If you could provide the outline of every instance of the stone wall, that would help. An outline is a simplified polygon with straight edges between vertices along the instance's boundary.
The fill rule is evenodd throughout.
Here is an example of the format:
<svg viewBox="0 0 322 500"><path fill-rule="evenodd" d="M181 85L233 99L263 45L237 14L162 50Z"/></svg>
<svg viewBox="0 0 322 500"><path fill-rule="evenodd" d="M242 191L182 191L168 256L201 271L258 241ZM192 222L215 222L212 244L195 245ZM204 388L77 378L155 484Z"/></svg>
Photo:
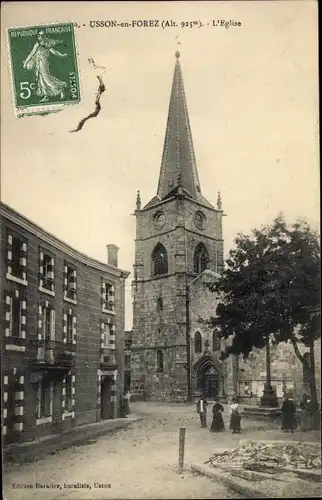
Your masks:
<svg viewBox="0 0 322 500"><path fill-rule="evenodd" d="M283 343L276 346L271 346L271 375L272 385L276 388L278 397L282 398L284 388L286 388L294 394L295 399L299 400L304 392L309 393L309 389L303 378L303 366L297 356L291 343ZM247 361L239 358L239 391L241 395L245 394L245 385L247 389L246 392L252 391L254 397L259 399L262 395L263 390L266 377L266 349L255 349L250 355ZM319 401L321 401L321 340L317 340L315 344L316 382ZM299 346L301 354L305 354L306 350L304 346Z"/></svg>

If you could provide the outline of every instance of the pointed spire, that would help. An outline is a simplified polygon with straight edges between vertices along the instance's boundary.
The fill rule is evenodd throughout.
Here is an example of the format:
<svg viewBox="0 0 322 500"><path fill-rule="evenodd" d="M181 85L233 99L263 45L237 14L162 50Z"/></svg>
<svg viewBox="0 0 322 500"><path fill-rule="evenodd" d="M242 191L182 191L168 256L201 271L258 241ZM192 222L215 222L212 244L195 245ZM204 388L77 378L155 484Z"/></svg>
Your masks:
<svg viewBox="0 0 322 500"><path fill-rule="evenodd" d="M190 125L185 95L181 68L180 63L180 52L176 50L175 54L176 60L172 85L169 108L166 132L157 194L160 199L164 199L168 195L170 191L174 191L179 185L193 197L197 199L201 198L201 193L197 169Z"/></svg>
<svg viewBox="0 0 322 500"><path fill-rule="evenodd" d="M136 209L139 210L141 209L141 201L140 192L138 189L137 193L136 204Z"/></svg>
<svg viewBox="0 0 322 500"><path fill-rule="evenodd" d="M221 194L219 190L217 200L217 208L218 210L222 210L222 205Z"/></svg>

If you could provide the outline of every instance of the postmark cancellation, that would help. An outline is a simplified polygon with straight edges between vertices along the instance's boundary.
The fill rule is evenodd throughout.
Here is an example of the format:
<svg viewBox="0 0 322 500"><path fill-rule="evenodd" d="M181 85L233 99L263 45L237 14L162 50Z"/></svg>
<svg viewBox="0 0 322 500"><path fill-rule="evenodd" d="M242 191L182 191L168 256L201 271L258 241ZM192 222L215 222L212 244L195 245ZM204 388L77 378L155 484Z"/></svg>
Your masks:
<svg viewBox="0 0 322 500"><path fill-rule="evenodd" d="M79 103L81 99L80 82L74 31L74 23L70 22L34 26L13 28L7 29L9 55L11 70L13 98L15 109L17 116L21 116L40 113L50 113L61 109L66 105Z"/></svg>

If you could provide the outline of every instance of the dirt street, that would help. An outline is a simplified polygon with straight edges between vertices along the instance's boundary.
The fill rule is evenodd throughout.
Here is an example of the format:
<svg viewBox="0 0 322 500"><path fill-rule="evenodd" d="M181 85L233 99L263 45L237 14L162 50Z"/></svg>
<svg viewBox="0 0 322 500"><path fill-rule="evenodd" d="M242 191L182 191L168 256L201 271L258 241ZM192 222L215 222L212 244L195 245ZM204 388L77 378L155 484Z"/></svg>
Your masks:
<svg viewBox="0 0 322 500"><path fill-rule="evenodd" d="M165 498L191 499L202 498L212 499L219 498L242 498L235 493L230 492L222 485L207 478L193 474L190 470L190 463L195 462L203 462L218 449L236 446L240 438L264 438L268 435L281 433L274 426L263 423L257 425L249 421L244 421L244 430L242 435L232 435L229 431L219 434L211 434L208 429L201 429L198 416L194 406L170 405L163 403L132 403L131 408L133 413L139 416L144 416L142 420L134 423L126 430L104 436L95 441L50 455L43 460L24 465L14 464L3 478L4 491L6 500L106 499L111 498L129 499L140 498L160 499ZM186 428L185 468L182 474L178 474L178 443L180 426ZM224 419L228 428L228 415L225 410ZM207 424L210 425L210 411Z"/></svg>

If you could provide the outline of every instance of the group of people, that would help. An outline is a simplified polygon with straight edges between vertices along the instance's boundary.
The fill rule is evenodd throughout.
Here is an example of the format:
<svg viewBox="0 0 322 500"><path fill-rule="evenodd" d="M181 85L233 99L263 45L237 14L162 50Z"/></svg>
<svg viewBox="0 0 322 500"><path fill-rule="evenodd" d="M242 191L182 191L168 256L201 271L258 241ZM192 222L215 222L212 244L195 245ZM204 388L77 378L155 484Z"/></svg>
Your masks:
<svg viewBox="0 0 322 500"><path fill-rule="evenodd" d="M224 410L223 405L216 400L213 405L212 412L212 423L210 428L210 432L221 432L225 430L225 426L222 414ZM229 429L234 433L241 433L241 410L235 398L233 398L230 405L230 420ZM201 395L197 402L197 412L200 417L201 428L207 428L207 411L208 403L206 399Z"/></svg>
<svg viewBox="0 0 322 500"><path fill-rule="evenodd" d="M285 395L284 398L281 409L282 413L282 430L285 432L289 432L293 433L298 426L301 431L307 431L313 428L314 420L314 413L311 398L306 394L304 394L299 405L300 410L299 419L297 416L297 410L295 402L289 395ZM212 409L212 421L210 429L211 432L220 432L225 430L225 426L222 414L224 410L223 405L215 400ZM235 397L233 398L230 405L230 420L229 429L234 433L241 433L241 409ZM205 397L201 396L200 397L197 402L197 412L199 415L202 429L207 427L207 409L209 405Z"/></svg>
<svg viewBox="0 0 322 500"><path fill-rule="evenodd" d="M306 394L304 394L299 404L300 412L299 418L297 418L297 409L294 400L289 396L285 394L284 399L282 406L282 430L285 432L289 432L293 433L298 426L301 431L307 431L312 429L313 425L314 415L312 401L310 397Z"/></svg>

